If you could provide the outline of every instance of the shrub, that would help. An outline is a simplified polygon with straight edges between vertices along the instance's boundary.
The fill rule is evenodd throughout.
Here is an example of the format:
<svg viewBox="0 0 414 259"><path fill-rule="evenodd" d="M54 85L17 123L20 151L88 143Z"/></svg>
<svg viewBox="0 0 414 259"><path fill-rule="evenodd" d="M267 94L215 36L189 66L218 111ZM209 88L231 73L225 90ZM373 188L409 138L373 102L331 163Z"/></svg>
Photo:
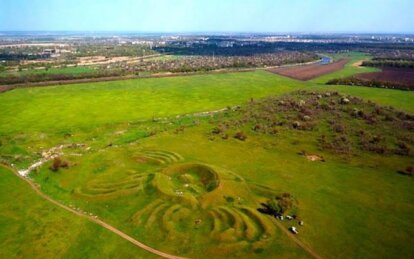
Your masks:
<svg viewBox="0 0 414 259"><path fill-rule="evenodd" d="M48 168L52 171L56 172L61 168L67 168L69 165L67 161L63 161L60 157L55 157L50 167Z"/></svg>
<svg viewBox="0 0 414 259"><path fill-rule="evenodd" d="M414 130L414 123L412 123L408 121L404 121L403 123L402 121L401 127L408 130Z"/></svg>
<svg viewBox="0 0 414 259"><path fill-rule="evenodd" d="M247 139L247 135L242 131L238 131L234 136L234 138L238 139L239 140L243 141Z"/></svg>
<svg viewBox="0 0 414 259"><path fill-rule="evenodd" d="M403 175L409 176L413 176L414 174L414 167L412 166L408 166L403 172L402 170L400 171L397 172Z"/></svg>
<svg viewBox="0 0 414 259"><path fill-rule="evenodd" d="M370 114L372 115L364 115L363 117L367 124L374 124L378 121L377 120L374 114Z"/></svg>
<svg viewBox="0 0 414 259"><path fill-rule="evenodd" d="M342 124L336 124L333 126L333 130L337 133L343 133L345 130L345 126Z"/></svg>
<svg viewBox="0 0 414 259"><path fill-rule="evenodd" d="M296 129L299 129L301 127L301 123L297 121L296 121L292 123L292 127Z"/></svg>
<svg viewBox="0 0 414 259"><path fill-rule="evenodd" d="M183 133L185 129L185 127L183 126L181 126L177 128L174 130L175 135L176 134Z"/></svg>
<svg viewBox="0 0 414 259"><path fill-rule="evenodd" d="M316 124L315 122L303 122L305 123L301 123L297 128L299 130L307 131L311 131L315 128Z"/></svg>
<svg viewBox="0 0 414 259"><path fill-rule="evenodd" d="M253 128L254 131L259 131L263 128L261 124L256 124Z"/></svg>
<svg viewBox="0 0 414 259"><path fill-rule="evenodd" d="M214 134L218 134L222 133L223 130L219 127L215 127L212 129L212 133Z"/></svg>
<svg viewBox="0 0 414 259"><path fill-rule="evenodd" d="M391 122L395 120L395 117L389 114L387 114L386 116L385 114L384 120L387 121Z"/></svg>
<svg viewBox="0 0 414 259"><path fill-rule="evenodd" d="M278 133L279 132L277 128L276 127L272 127L269 131L268 133L272 135L274 135Z"/></svg>
<svg viewBox="0 0 414 259"><path fill-rule="evenodd" d="M270 199L263 205L267 208L272 212L274 212L271 214L282 214L289 210L290 209L292 209L294 204L294 200L290 193L282 193L273 198L274 199Z"/></svg>
<svg viewBox="0 0 414 259"><path fill-rule="evenodd" d="M398 155L404 156L408 156L410 154L410 150L409 146L405 143L403 142L399 142L397 145L397 147L394 153Z"/></svg>

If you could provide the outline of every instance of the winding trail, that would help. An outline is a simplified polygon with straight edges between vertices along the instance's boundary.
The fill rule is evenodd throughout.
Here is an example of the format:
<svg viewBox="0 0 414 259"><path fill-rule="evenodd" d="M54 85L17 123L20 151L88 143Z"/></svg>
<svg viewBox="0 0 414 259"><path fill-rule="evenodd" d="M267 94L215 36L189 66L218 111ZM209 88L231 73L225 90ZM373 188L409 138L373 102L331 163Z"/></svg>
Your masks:
<svg viewBox="0 0 414 259"><path fill-rule="evenodd" d="M53 199L47 195L40 191L37 185L28 178L21 175L13 168L4 164L0 164L0 166L4 168L13 172L17 176L24 181L29 184L29 185L39 196L48 201L63 209L72 213L76 215L87 219L101 226L122 238L128 241L136 246L145 250L155 255L169 259L184 259L186 258L165 253L142 243L125 233L109 224L97 218L83 213L67 206Z"/></svg>

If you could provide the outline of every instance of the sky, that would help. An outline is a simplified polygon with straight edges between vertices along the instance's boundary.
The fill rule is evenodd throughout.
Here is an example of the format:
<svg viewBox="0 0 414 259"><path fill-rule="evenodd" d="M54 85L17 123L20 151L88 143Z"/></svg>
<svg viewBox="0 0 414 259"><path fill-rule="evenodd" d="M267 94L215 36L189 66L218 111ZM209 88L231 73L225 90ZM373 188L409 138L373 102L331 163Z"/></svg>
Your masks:
<svg viewBox="0 0 414 259"><path fill-rule="evenodd" d="M348 32L373 33L414 33L414 0L0 0L0 31L119 31L152 32L257 32L284 33L289 32L306 33L327 33L331 32L344 33Z"/></svg>

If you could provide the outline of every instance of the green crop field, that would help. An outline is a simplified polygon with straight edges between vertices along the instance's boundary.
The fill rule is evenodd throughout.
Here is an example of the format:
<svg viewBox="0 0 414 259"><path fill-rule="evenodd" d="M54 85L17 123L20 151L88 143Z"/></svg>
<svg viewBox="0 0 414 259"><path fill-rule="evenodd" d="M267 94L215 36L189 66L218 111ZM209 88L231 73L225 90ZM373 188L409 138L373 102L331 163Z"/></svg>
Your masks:
<svg viewBox="0 0 414 259"><path fill-rule="evenodd" d="M3 77L10 76L22 76L26 75L45 74L77 74L88 73L96 71L97 70L93 67L89 66L79 66L75 67L68 67L56 68L42 69L33 69L18 71L8 71L0 72L0 77L3 76Z"/></svg>
<svg viewBox="0 0 414 259"><path fill-rule="evenodd" d="M330 86L322 84L330 77L352 74L365 69L351 66L357 61L369 56L351 52L349 65L343 70L308 82L300 82L263 71L118 81L47 87L17 89L0 94L0 162L24 169L43 157L50 160L28 174L44 194L68 206L76 207L101 219L143 243L166 253L193 258L217 257L222 258L306 258L318 256L325 258L413 258L414 250L410 244L414 231L414 196L412 192L413 178L401 173L413 164L414 135L412 130L414 109L413 92L362 87ZM0 257L23 257L35 253L42 257L75 257L148 258L150 254L93 223L61 209L37 196L29 186L7 170L0 168ZM297 216L294 220L278 220L262 211L270 204L283 214ZM286 233L290 226L298 227L299 235ZM26 234L21 240L15 237L25 230Z"/></svg>

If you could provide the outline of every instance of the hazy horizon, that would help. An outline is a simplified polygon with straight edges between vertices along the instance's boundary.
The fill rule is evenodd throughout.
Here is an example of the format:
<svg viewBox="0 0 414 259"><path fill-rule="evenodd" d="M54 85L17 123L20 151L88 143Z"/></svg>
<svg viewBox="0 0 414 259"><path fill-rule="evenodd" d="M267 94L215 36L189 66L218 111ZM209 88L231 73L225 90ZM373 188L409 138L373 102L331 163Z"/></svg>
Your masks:
<svg viewBox="0 0 414 259"><path fill-rule="evenodd" d="M95 0L75 0L71 1L53 0L3 0L0 4L0 31L16 31L103 32L179 33L295 33L299 34L346 33L362 34L366 33L381 34L414 34L414 19L410 16L414 7L414 2L409 0L368 0L364 1L352 0L334 2L326 0L292 0L287 3L280 0L247 0L241 1L231 0L225 1L213 0L209 1L173 0L144 0L140 1L122 0L107 2Z"/></svg>
<svg viewBox="0 0 414 259"><path fill-rule="evenodd" d="M265 31L261 32L249 31L142 31L120 30L0 30L0 34L26 33L43 34L57 34L61 33L74 34L80 33L85 34L108 34L112 33L117 34L151 34L158 35L162 34L169 35L225 35L280 35L293 35L297 36L302 35L313 35L317 36L330 35L334 36L337 35L339 36L344 35L410 35L414 35L414 32L360 32L344 31L310 32L304 32L286 31L282 32L276 31Z"/></svg>

